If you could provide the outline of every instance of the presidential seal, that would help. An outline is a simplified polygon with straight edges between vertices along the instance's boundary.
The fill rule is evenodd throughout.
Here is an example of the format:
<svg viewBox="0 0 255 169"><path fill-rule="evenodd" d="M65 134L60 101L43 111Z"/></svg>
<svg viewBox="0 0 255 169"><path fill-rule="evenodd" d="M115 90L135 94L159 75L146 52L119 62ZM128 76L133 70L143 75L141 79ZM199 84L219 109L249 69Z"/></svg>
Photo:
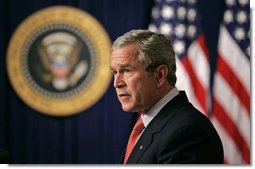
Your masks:
<svg viewBox="0 0 255 169"><path fill-rule="evenodd" d="M97 102L103 95L109 86L111 79L111 74L109 69L110 57L110 40L105 30L97 20L87 13L79 9L73 7L61 6L54 6L39 11L30 16L21 23L14 33L10 41L7 54L7 70L10 81L15 91L26 104L38 111L48 115L59 116L65 116L77 113L88 108Z"/></svg>

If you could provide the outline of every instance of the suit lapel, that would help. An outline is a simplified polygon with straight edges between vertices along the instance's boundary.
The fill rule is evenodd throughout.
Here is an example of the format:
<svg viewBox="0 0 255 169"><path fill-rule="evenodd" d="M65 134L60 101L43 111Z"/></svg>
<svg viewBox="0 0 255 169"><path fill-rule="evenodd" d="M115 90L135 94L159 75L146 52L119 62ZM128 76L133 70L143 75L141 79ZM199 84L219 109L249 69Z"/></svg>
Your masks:
<svg viewBox="0 0 255 169"><path fill-rule="evenodd" d="M152 133L150 132L146 132L147 129L146 128L140 137L138 141L130 155L128 160L127 163L137 163L137 162L142 155L149 146L151 144L152 138Z"/></svg>
<svg viewBox="0 0 255 169"><path fill-rule="evenodd" d="M145 129L134 148L130 155L128 160L127 163L138 163L139 160L148 147L152 144L152 139L154 134L160 132L165 125L168 120L175 111L184 104L187 104L188 100L185 93L184 92L180 92L180 94L178 95L165 105L155 118L153 119Z"/></svg>

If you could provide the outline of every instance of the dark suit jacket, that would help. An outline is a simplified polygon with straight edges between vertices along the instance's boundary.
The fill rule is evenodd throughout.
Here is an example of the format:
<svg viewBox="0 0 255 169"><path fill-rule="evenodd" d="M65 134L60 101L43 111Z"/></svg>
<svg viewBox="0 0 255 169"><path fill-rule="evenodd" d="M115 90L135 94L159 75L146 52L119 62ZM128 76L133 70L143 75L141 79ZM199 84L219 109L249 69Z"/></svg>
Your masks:
<svg viewBox="0 0 255 169"><path fill-rule="evenodd" d="M215 129L209 119L196 109L188 101L185 92L180 91L180 93L164 106L154 119L151 121L142 134L130 155L127 164L208 164L223 163L223 149L221 141ZM123 163L123 159L122 157L121 163Z"/></svg>

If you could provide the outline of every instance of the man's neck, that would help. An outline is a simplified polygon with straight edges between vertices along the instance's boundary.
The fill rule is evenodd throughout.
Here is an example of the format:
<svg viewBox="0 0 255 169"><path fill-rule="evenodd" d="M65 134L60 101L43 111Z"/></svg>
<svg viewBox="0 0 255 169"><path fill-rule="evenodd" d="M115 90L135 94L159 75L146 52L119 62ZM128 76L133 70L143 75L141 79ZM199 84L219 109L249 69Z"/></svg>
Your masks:
<svg viewBox="0 0 255 169"><path fill-rule="evenodd" d="M143 113L146 113L147 112L155 105L163 98L172 90L176 87L169 85L165 85L165 86L154 92L157 94L154 99L155 99L154 102L153 106L148 109L143 111Z"/></svg>

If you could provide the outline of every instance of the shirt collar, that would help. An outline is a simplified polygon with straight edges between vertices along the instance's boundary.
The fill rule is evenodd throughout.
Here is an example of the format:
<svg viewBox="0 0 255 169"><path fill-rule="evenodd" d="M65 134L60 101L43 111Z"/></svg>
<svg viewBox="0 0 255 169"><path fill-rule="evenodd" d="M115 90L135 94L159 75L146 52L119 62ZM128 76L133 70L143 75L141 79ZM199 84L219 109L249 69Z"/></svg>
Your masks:
<svg viewBox="0 0 255 169"><path fill-rule="evenodd" d="M151 108L147 113L142 115L142 120L145 127L149 126L148 125L151 121L159 112L165 105L177 95L179 94L179 90L178 92L177 88L173 88L172 90L167 93L164 97Z"/></svg>

